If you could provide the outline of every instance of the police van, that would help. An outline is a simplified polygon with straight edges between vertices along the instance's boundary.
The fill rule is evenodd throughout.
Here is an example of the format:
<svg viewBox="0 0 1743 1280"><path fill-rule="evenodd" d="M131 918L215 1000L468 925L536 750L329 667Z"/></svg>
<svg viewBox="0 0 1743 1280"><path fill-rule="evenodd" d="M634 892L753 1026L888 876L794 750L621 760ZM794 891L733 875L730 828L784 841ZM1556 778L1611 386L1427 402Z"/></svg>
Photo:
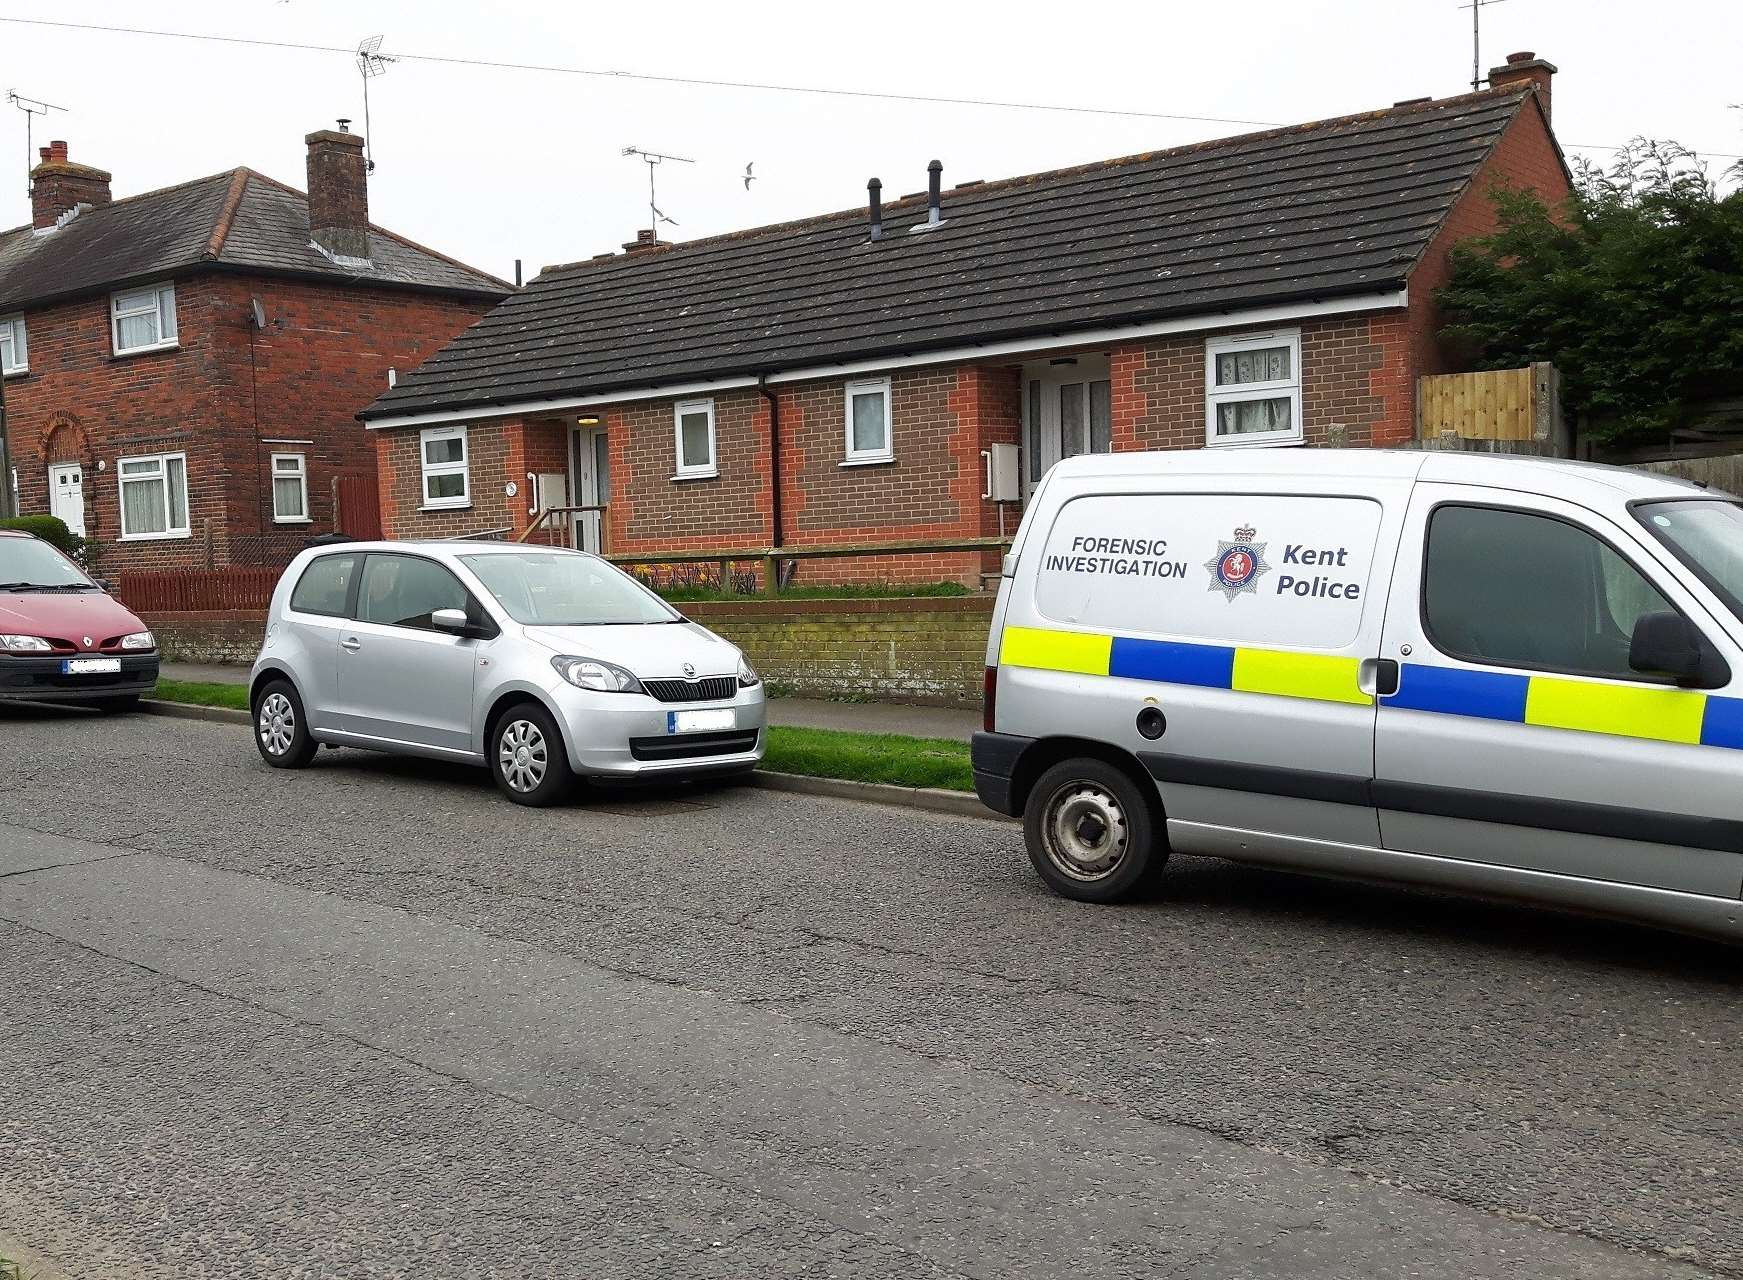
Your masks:
<svg viewBox="0 0 1743 1280"><path fill-rule="evenodd" d="M976 791L990 808L1022 817L1031 862L1053 890L1080 901L1111 902L1132 895L1176 851L1342 876L1406 882L1570 907L1738 940L1743 926L1743 506L1732 496L1662 476L1578 463L1439 452L1241 450L1080 456L1055 465L1033 497L1004 567L988 649L984 731L972 740Z"/></svg>

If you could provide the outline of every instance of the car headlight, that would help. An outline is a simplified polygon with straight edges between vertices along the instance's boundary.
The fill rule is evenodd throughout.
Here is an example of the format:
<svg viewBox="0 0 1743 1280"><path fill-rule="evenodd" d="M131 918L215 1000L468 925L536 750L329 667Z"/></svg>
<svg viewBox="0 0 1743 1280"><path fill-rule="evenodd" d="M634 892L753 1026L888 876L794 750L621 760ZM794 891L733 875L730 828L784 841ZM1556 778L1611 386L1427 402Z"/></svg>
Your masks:
<svg viewBox="0 0 1743 1280"><path fill-rule="evenodd" d="M746 659L741 656L738 671L738 683L741 688L748 688L753 687L761 683L760 677Z"/></svg>
<svg viewBox="0 0 1743 1280"><path fill-rule="evenodd" d="M155 637L150 631L143 631L125 636L120 640L120 648L125 651L147 651L155 648Z"/></svg>
<svg viewBox="0 0 1743 1280"><path fill-rule="evenodd" d="M552 665L567 682L580 688L602 692L643 693L644 689L637 677L625 669L601 660L559 655L551 659Z"/></svg>
<svg viewBox="0 0 1743 1280"><path fill-rule="evenodd" d="M0 634L0 651L19 653L27 653L50 652L52 648L48 641L42 638L28 635Z"/></svg>

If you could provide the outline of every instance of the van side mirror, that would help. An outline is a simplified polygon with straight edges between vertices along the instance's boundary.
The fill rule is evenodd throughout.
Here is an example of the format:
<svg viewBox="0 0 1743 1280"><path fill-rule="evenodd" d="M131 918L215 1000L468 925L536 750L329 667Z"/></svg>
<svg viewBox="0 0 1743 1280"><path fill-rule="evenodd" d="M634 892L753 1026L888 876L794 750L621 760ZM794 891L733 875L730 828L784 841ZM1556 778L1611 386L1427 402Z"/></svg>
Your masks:
<svg viewBox="0 0 1743 1280"><path fill-rule="evenodd" d="M1631 668L1644 673L1665 674L1686 680L1702 676L1706 667L1700 635L1689 621L1676 612L1660 611L1642 614L1637 619L1631 638L1629 660Z"/></svg>
<svg viewBox="0 0 1743 1280"><path fill-rule="evenodd" d="M471 624L465 611L461 609L446 608L433 611L430 616L431 625L436 629L458 635L466 635L471 629Z"/></svg>

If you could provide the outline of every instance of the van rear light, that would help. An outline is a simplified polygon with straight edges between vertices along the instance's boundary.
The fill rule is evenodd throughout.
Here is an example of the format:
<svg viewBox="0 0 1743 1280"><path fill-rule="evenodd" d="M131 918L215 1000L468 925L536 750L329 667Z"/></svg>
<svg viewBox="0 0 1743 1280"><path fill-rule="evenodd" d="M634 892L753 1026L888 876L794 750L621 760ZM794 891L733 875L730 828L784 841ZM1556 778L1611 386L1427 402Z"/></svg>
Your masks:
<svg viewBox="0 0 1743 1280"><path fill-rule="evenodd" d="M989 733L994 732L998 667L989 666L984 669L983 690L983 730Z"/></svg>

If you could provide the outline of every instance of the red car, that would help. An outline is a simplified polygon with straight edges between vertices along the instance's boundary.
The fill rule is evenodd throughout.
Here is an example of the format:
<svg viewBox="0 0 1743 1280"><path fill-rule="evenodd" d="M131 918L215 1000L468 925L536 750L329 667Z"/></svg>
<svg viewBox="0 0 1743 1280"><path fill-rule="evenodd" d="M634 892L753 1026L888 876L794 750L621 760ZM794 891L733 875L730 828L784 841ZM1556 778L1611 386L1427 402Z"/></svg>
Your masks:
<svg viewBox="0 0 1743 1280"><path fill-rule="evenodd" d="M0 529L0 701L21 700L82 703L111 711L130 710L157 682L160 659L153 636L137 616L111 597L75 563L50 544L24 532Z"/></svg>

